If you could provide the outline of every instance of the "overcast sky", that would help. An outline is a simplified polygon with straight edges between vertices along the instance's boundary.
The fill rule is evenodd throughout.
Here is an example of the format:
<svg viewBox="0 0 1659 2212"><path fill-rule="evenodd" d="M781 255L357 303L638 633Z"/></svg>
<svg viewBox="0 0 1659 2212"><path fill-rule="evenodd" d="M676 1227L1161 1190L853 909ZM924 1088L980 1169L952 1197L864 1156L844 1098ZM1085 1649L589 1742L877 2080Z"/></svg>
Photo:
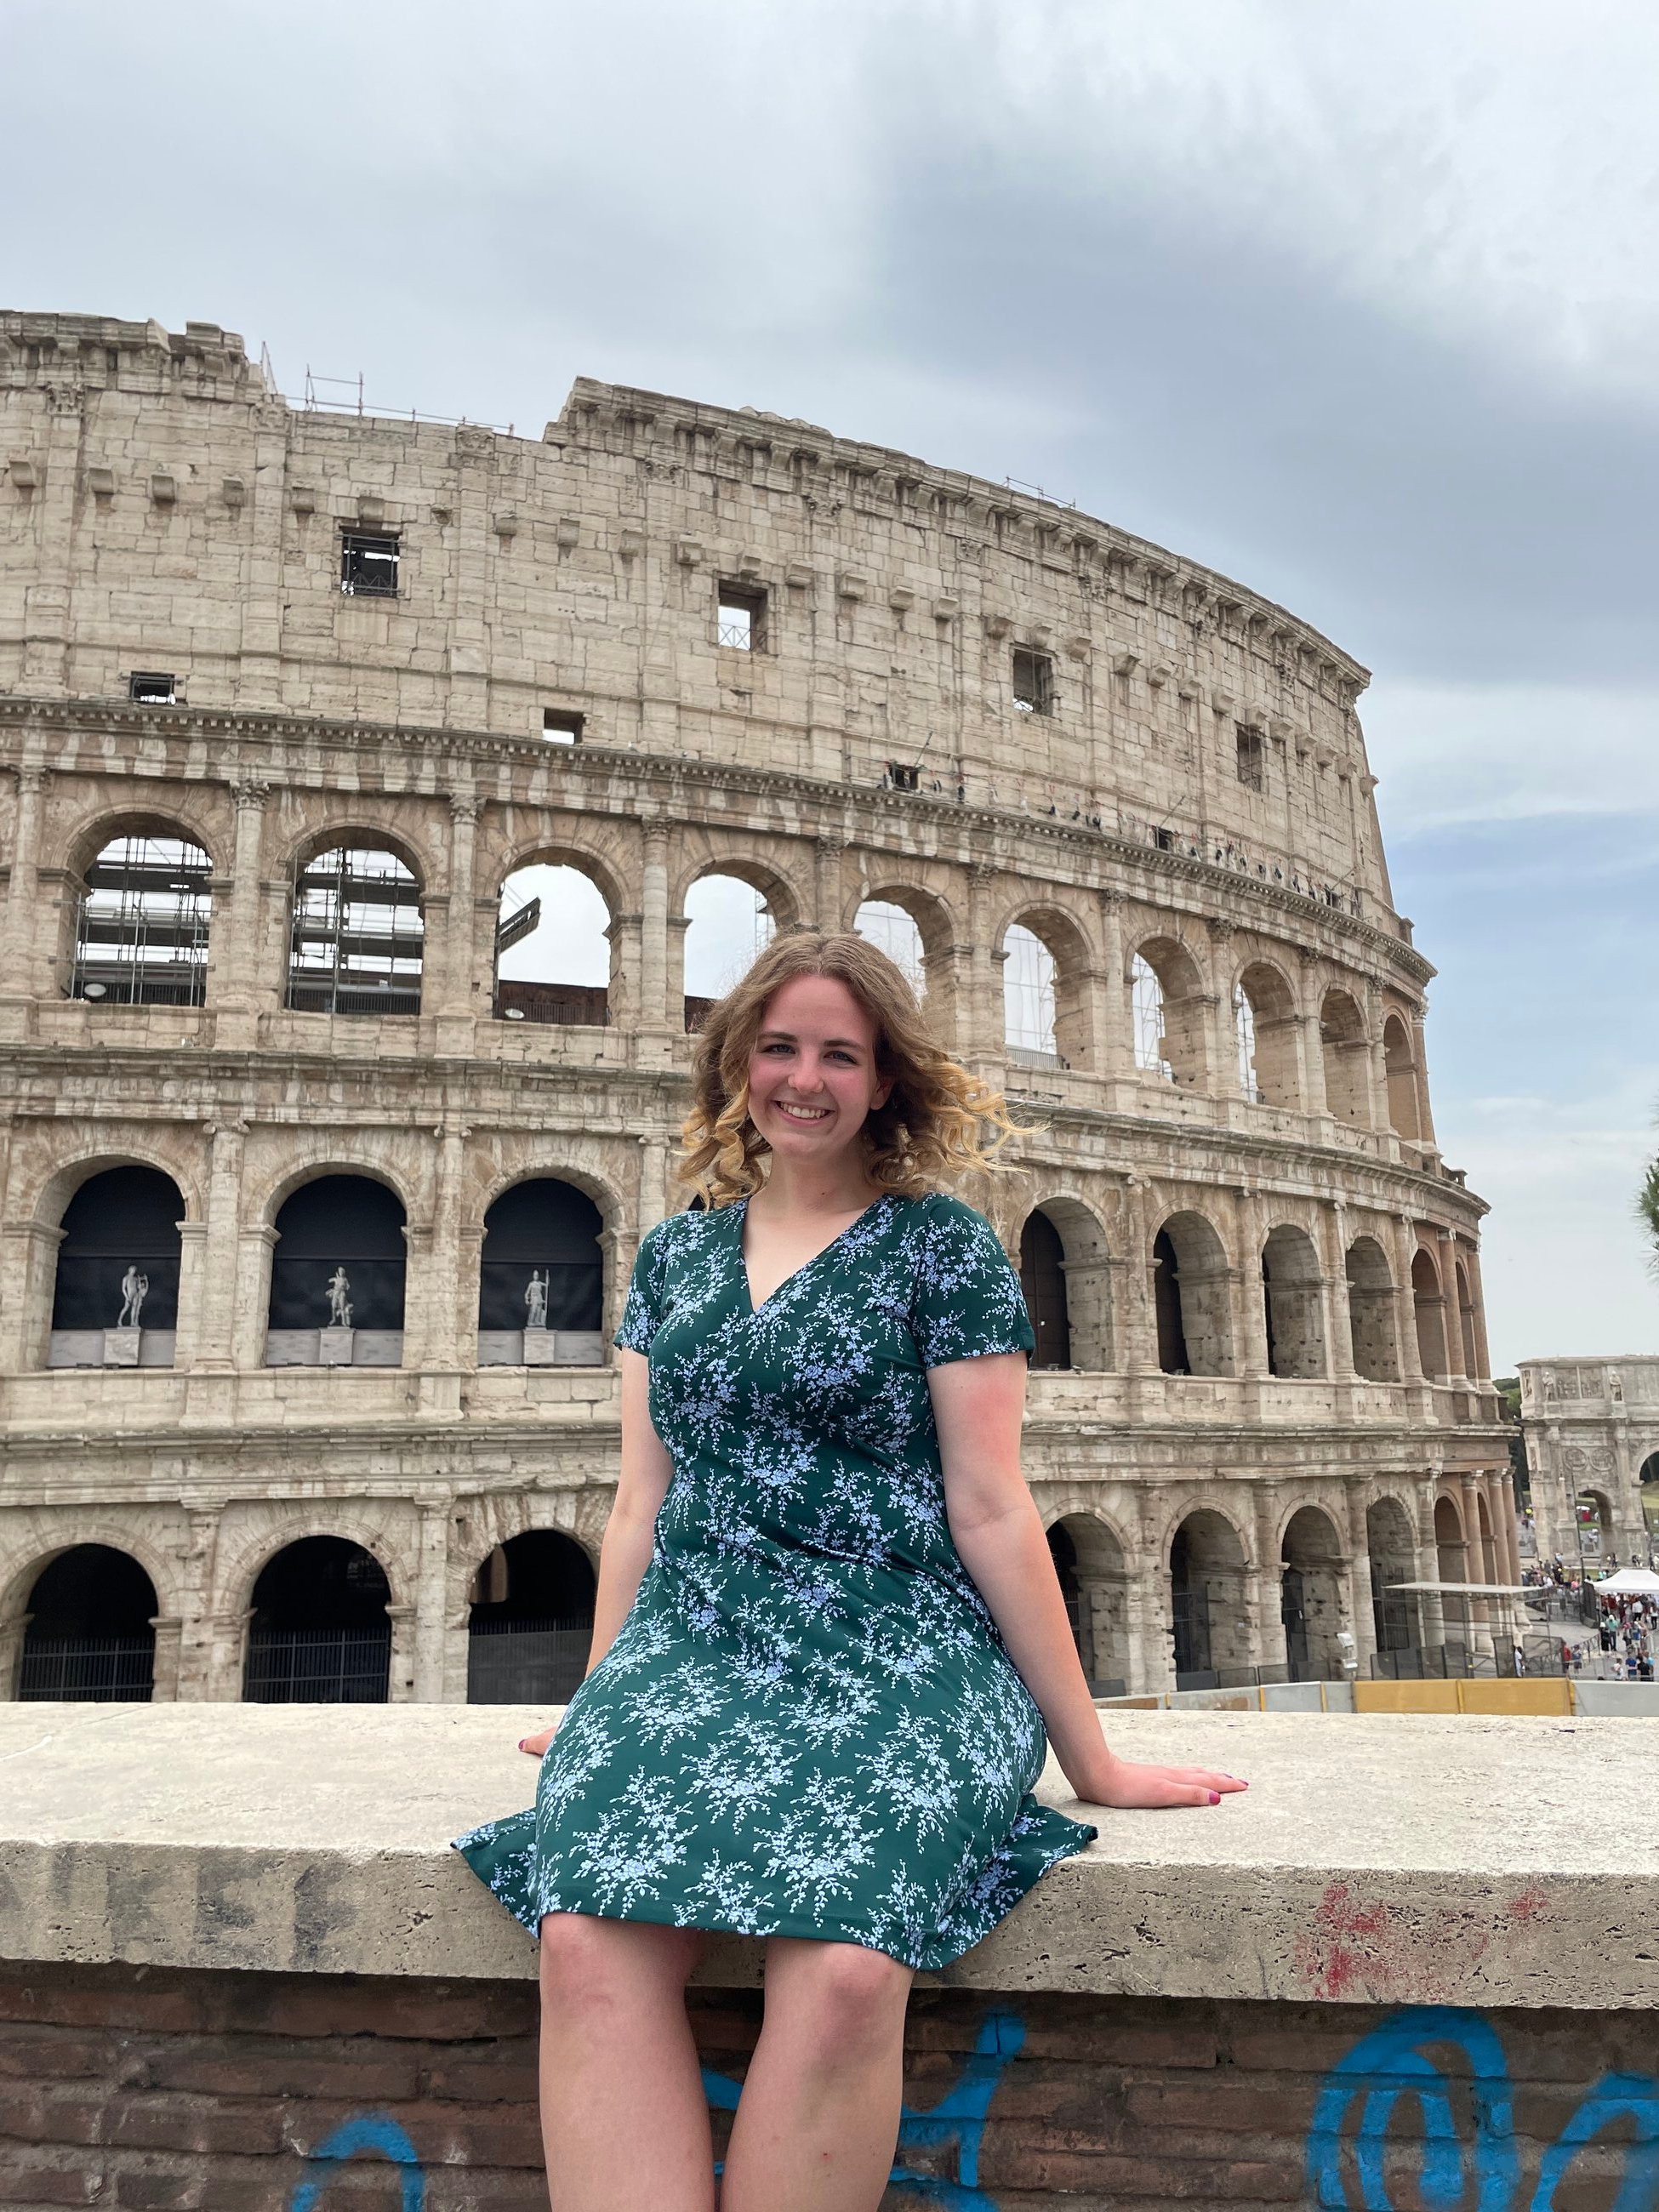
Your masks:
<svg viewBox="0 0 1659 2212"><path fill-rule="evenodd" d="M223 324L269 347L283 390L299 395L307 372L366 378L370 400L541 429L579 373L800 416L997 478L1010 474L1236 574L1317 624L1376 672L1364 714L1397 897L1442 975L1431 991L1431 1076L1447 1156L1492 1203L1486 1266L1495 1357L1659 1349L1659 1303L1629 1211L1659 1093L1659 672L1652 518L1659 507L1659 12L1637 0L631 0L283 6L11 0L0 11L8 143L0 303Z"/></svg>

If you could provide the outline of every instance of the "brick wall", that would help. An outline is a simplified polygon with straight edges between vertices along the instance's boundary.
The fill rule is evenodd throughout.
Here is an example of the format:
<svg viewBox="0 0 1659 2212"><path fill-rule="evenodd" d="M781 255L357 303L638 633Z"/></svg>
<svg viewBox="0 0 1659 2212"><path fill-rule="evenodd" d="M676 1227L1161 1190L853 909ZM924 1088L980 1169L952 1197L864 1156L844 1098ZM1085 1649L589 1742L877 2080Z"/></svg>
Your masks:
<svg viewBox="0 0 1659 2212"><path fill-rule="evenodd" d="M893 2188L890 2205L1161 2212L1177 2206L1383 2203L1413 2212L1428 2201L1419 2091L1456 2138L1465 2193L1446 2185L1439 2202L1493 2212L1611 2212L1653 2204L1659 2175L1659 2021L1650 2014L1397 2012L1360 2007L1183 2002L924 1991L913 2001L902 2165L918 2179ZM545 2212L534 2105L534 1993L525 1985L24 1966L0 1968L0 2203L14 2212L82 2205L161 2212ZM714 2103L728 2102L757 2030L758 1997L714 1991L694 1998ZM1363 2196L1358 2137L1366 2123L1387 2130L1379 2195Z"/></svg>

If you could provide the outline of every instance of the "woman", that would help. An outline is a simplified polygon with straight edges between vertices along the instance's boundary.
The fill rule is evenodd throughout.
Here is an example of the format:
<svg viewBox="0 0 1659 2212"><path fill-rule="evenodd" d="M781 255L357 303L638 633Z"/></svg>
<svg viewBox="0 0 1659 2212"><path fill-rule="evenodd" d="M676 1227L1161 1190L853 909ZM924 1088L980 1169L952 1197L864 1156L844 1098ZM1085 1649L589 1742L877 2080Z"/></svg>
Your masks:
<svg viewBox="0 0 1659 2212"><path fill-rule="evenodd" d="M1223 1773L1128 1763L1107 1751L1018 1453L1027 1355L1035 1343L1017 1279L988 1223L938 1186L976 1169L1012 1128L1001 1101L939 1050L897 967L860 937L802 933L777 940L708 1016L699 1039L682 1176L702 1203L657 1225L641 1244L621 1328L622 1471L602 1552L590 1670L560 1725L521 1747L543 1759L536 1809L459 1839L470 1864L541 1940L544 2127L555 2212L710 2212L716 2201L710 2130L683 1990L708 1929L766 1936L765 2018L733 2124L719 2203L728 2212L869 2212L881 2199L898 2128L904 2012L913 1971L943 1966L982 1937L1050 1866L1097 1833L1032 1798L1048 1737L1079 1798L1112 1808L1212 1804L1243 1784Z"/></svg>

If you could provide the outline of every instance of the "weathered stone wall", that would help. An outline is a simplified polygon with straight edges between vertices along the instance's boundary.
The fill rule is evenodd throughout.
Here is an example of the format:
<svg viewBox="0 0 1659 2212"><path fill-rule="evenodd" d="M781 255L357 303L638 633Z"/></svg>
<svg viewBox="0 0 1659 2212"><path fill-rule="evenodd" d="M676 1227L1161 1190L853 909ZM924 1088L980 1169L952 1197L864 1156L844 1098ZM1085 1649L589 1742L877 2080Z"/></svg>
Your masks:
<svg viewBox="0 0 1659 2212"><path fill-rule="evenodd" d="M392 1697L465 1696L468 1581L495 1541L532 1526L598 1543L616 1461L614 1370L479 1366L476 1284L484 1213L497 1194L532 1173L568 1180L600 1208L611 1319L640 1235L665 1210L687 1064L683 962L687 891L716 870L761 890L776 925L848 926L871 898L902 905L921 933L932 1015L961 1057L1013 1094L1030 1122L1018 1175L979 1194L1012 1248L1039 1205L1064 1243L1073 1371L1033 1376L1027 1467L1047 1518L1066 1518L1084 1571L1079 1616L1096 1676L1156 1688L1170 1679L1172 1541L1199 1511L1229 1664L1282 1664L1279 1575L1292 1562L1312 1595L1325 1667L1349 1632L1364 1665L1380 1578L1513 1578L1512 1513L1480 1323L1477 1200L1435 1147L1422 1037L1428 968L1391 908L1355 701L1364 672L1294 617L1220 577L1067 509L783 420L582 383L539 443L465 427L324 416L291 410L219 330L18 315L0 319L0 1696L41 1565L78 1540L130 1550L157 1588L158 1695L237 1697L252 1579L282 1543L313 1532L352 1536L380 1559L393 1590ZM406 1208L410 1269L400 1365L331 1371L264 1364L276 1211L308 1176L358 1170L392 1186ZM45 1364L63 1208L89 1174L123 1161L165 1169L185 1200L183 1275L170 1364L105 1373ZM76 920L92 856L134 826L196 840L213 865L207 987L200 1006L115 1006L70 995ZM354 1018L293 1010L284 991L295 868L343 837L394 849L417 879L425 937L418 1013ZM494 1019L494 938L503 880L542 859L580 867L611 912L608 1022L587 1026ZM1039 935L1056 964L1056 1051L1022 1058L1006 1044L1001 972L1014 923ZM1181 1250L1195 1375L1162 1372L1154 1310L1153 1243L1164 1227ZM398 534L398 596L349 598L338 587L343 523ZM1140 955L1162 979L1169 1075L1139 1064L1130 974ZM763 649L721 647L714 616L721 580L766 592ZM1052 712L1018 713L1009 696L1016 647L1052 660ZM175 704L128 702L138 670L173 674ZM1255 1008L1254 1078L1241 1081L1235 999ZM583 714L580 744L544 742L548 709ZM1240 779L1240 732L1261 738L1262 791ZM1431 1599L1415 1632L1435 1643L1444 1624ZM1437 1498L1459 1533L1436 1553ZM1273 1243L1272 1346L1261 1268Z"/></svg>
<svg viewBox="0 0 1659 2212"><path fill-rule="evenodd" d="M1581 1559L1580 1535L1575 1510L1580 1498L1592 1501L1595 1516L1583 1556L1588 1571L1599 1574L1620 1566L1648 1564L1650 1547L1642 1499L1643 1480L1659 1479L1655 1456L1659 1454L1659 1357L1612 1356L1601 1358L1537 1359L1521 1362L1522 1412L1538 1553L1545 1560L1558 1554L1576 1567Z"/></svg>
<svg viewBox="0 0 1659 2212"><path fill-rule="evenodd" d="M964 2212L1170 2212L1194 2205L1415 2206L1454 2146L1490 2212L1538 2204L1593 2212L1639 2201L1659 2112L1659 2030L1653 2015L1133 1999L925 1990L913 1997L907 2041L904 2119L888 2208L945 2203ZM319 2203L387 2212L546 2212L537 2106L535 1992L525 1984L0 1965L0 2200L17 2212L89 2204L164 2212L307 2212ZM690 2002L719 2151L760 2023L757 1992L694 1991ZM1430 2133L1432 2069L1450 2137Z"/></svg>

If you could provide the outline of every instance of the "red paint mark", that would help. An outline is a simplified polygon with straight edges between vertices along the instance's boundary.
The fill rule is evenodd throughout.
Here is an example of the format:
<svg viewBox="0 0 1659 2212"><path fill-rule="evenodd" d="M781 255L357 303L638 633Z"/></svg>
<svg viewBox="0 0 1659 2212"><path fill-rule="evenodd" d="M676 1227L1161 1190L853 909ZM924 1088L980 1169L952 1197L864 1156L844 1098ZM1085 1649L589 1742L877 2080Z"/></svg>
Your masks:
<svg viewBox="0 0 1659 2212"><path fill-rule="evenodd" d="M1315 1996L1329 2002L1355 1996L1383 2001L1405 1990L1420 1995L1435 1989L1451 1998L1488 1948L1488 1937L1473 1934L1462 1916L1442 1911L1419 1917L1386 1902L1358 1897L1347 1882L1334 1882L1324 1889L1310 1929L1296 1939L1292 1951L1293 1965ZM1512 1918L1525 1923L1546 1906L1546 1893L1535 1885L1521 1893L1508 1909Z"/></svg>
<svg viewBox="0 0 1659 2212"><path fill-rule="evenodd" d="M1510 1903L1508 1908L1510 1917L1523 1924L1529 1923L1545 1911L1548 1901L1545 1890L1534 1884L1520 1893Z"/></svg>
<svg viewBox="0 0 1659 2212"><path fill-rule="evenodd" d="M1389 1979L1386 1961L1376 1957L1376 1949L1393 1936L1393 1910L1384 1903L1363 1904L1355 1899L1348 1885L1339 1881L1326 1887L1317 1911L1314 1932L1297 1940L1294 1953L1297 1969L1320 1999L1336 2000L1348 1994L1357 1983L1375 1984Z"/></svg>

